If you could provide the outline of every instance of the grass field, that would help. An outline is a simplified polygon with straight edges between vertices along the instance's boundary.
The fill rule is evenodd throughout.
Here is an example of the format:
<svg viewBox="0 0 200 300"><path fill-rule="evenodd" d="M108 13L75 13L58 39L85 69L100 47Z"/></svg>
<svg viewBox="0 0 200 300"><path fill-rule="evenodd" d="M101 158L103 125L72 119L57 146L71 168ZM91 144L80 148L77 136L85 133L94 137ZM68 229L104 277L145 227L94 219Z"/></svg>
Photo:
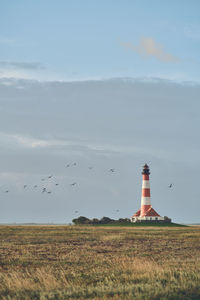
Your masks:
<svg viewBox="0 0 200 300"><path fill-rule="evenodd" d="M189 227L109 227L48 226L0 226L0 299L42 299L167 299L200 299L200 226Z"/></svg>

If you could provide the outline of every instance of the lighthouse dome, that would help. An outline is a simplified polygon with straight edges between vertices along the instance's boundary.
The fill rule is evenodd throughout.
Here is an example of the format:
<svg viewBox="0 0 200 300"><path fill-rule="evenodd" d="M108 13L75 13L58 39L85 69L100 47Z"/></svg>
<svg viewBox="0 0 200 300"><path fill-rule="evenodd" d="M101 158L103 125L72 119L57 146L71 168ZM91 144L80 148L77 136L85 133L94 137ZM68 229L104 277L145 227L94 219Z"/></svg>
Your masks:
<svg viewBox="0 0 200 300"><path fill-rule="evenodd" d="M145 175L149 175L150 173L149 167L146 163L143 167L143 169L142 174Z"/></svg>

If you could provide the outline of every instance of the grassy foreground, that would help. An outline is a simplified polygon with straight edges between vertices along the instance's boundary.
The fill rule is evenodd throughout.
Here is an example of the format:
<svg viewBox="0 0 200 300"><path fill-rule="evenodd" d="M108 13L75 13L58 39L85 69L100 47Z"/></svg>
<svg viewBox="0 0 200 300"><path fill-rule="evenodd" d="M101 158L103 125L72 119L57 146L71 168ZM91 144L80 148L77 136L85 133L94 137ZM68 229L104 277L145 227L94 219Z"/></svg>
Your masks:
<svg viewBox="0 0 200 300"><path fill-rule="evenodd" d="M154 299L200 299L200 227L143 227L102 227L54 226L48 225L46 226L0 226L0 299L28 299L39 299L43 300L50 299Z"/></svg>

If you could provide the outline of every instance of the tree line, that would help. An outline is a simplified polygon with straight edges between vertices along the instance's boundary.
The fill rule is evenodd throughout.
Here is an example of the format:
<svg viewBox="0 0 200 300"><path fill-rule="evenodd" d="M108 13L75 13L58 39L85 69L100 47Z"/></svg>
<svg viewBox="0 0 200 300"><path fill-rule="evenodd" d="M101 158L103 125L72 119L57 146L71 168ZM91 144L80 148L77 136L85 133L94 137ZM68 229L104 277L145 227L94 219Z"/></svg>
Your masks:
<svg viewBox="0 0 200 300"><path fill-rule="evenodd" d="M88 218L83 216L80 216L80 217L73 219L72 222L76 225L86 224L91 225L106 224L123 223L129 223L131 222L129 218L121 218L117 220L112 219L108 217L103 217L100 219L95 218L91 219Z"/></svg>

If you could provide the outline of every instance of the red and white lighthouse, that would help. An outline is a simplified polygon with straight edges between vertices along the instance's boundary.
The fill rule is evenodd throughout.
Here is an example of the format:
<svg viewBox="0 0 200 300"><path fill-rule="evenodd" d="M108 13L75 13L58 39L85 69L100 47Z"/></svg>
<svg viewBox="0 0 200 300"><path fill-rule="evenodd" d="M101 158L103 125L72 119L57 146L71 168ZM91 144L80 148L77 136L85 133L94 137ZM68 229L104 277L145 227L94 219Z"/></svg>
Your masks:
<svg viewBox="0 0 200 300"><path fill-rule="evenodd" d="M142 187L141 204L141 208L131 217L131 221L133 222L142 221L163 221L165 220L163 216L162 218L152 207L151 203L150 184L149 178L150 172L149 167L146 163L143 168L142 175L143 180L142 183Z"/></svg>

